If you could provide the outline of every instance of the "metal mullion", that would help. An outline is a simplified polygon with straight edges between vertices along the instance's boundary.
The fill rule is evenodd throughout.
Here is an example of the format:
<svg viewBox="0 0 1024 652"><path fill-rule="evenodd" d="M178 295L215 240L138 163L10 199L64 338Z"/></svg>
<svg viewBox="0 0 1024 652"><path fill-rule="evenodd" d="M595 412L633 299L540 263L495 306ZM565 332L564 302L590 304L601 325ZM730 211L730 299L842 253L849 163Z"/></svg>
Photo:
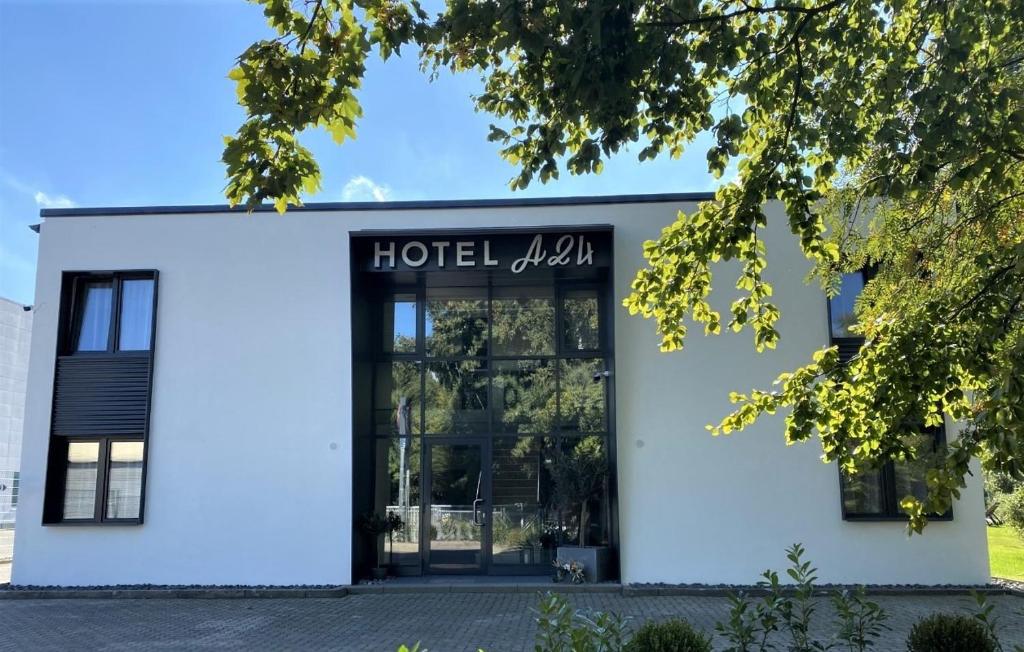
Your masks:
<svg viewBox="0 0 1024 652"><path fill-rule="evenodd" d="M494 397L493 393L494 367L492 363L493 353L493 308L494 304L493 297L493 277L488 273L487 282L487 337L485 363L487 366L487 394L488 430L487 435L489 438L494 436Z"/></svg>
<svg viewBox="0 0 1024 652"><path fill-rule="evenodd" d="M107 501L107 484L109 457L109 438L103 437L98 440L97 479L96 503L94 507L94 521L102 523L105 517L105 509Z"/></svg>
<svg viewBox="0 0 1024 652"><path fill-rule="evenodd" d="M451 362L453 363L469 361L480 361L485 362L488 360L488 356L477 356L466 355L462 356L424 356L424 359L430 362L437 362L442 363Z"/></svg>
<svg viewBox="0 0 1024 652"><path fill-rule="evenodd" d="M108 340L107 353L117 353L119 332L119 318L121 307L121 276L115 273L112 277L112 294L110 322L108 329Z"/></svg>

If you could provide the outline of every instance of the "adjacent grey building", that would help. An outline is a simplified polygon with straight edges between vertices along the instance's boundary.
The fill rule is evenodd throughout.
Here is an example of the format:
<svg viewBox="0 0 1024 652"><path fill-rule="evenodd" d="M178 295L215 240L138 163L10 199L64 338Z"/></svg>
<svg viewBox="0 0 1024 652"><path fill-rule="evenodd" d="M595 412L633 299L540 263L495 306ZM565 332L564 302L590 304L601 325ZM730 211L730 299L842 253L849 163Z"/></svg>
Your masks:
<svg viewBox="0 0 1024 652"><path fill-rule="evenodd" d="M9 561L12 555L14 524L18 501L19 475L30 340L32 324L32 313L23 305L0 297L0 562Z"/></svg>

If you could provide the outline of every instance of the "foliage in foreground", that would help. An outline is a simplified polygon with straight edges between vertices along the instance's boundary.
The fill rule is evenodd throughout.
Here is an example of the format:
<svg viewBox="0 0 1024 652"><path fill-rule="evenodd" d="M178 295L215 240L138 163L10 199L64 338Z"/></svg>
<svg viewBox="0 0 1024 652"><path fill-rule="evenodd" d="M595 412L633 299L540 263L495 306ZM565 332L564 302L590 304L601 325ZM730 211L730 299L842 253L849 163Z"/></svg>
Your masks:
<svg viewBox="0 0 1024 652"><path fill-rule="evenodd" d="M613 614L603 612L574 610L568 601L558 595L549 592L542 597L537 609L537 619L538 629L536 637L535 648L536 652L617 652L622 650L626 639L626 621Z"/></svg>
<svg viewBox="0 0 1024 652"><path fill-rule="evenodd" d="M676 618L661 622L648 621L636 631L625 647L625 652L712 652L711 637L696 629L684 620Z"/></svg>
<svg viewBox="0 0 1024 652"><path fill-rule="evenodd" d="M794 544L786 552L791 565L786 572L793 584L783 585L776 571L766 570L758 586L767 589L767 594L760 600L755 602L745 593L730 596L731 609L727 621L716 623L716 630L728 643L728 652L762 652L775 649L774 642L778 636L788 637L787 649L793 652L810 652L837 649L862 652L873 647L884 630L888 629L885 623L888 617L878 604L867 599L863 586L854 591L835 592L830 599L837 615L834 632L830 638L822 639L811 634L812 619L818 607L814 599L817 568L803 559L804 549L800 544Z"/></svg>
<svg viewBox="0 0 1024 652"><path fill-rule="evenodd" d="M841 274L867 266L877 271L858 304L855 331L866 340L853 364L840 364L835 349L822 350L805 366L779 376L774 389L733 395L739 409L712 428L715 433L737 432L764 415L787 409L785 436L788 444L819 437L826 459L850 474L924 456L920 435L947 416L968 424L964 434L930 465L927 497L902 499L914 530L924 528L927 513L945 513L965 482L971 459L980 456L987 467L1024 478L1024 19L1024 4L1017 0L660 0L565 2L561 0L447 0L433 17L415 0L259 0L278 37L251 44L229 74L248 117L224 148L230 202L253 207L269 199L282 211L320 187L320 167L296 137L303 129L324 127L338 143L353 138L362 110L356 95L372 53L386 60L404 48L417 50L425 71L476 71L484 80L475 107L497 118L489 136L518 171L513 188L556 179L563 168L573 174L600 173L605 159L633 145L641 160L678 155L702 132L714 136L707 167L717 177L734 163L739 175L691 214L681 214L644 251L648 265L635 278L628 309L656 321L663 351L682 349L691 320L709 334L751 328L757 351L777 346L779 313L766 272L766 201L780 199L788 228L813 268L811 276L835 293ZM737 293L725 318L710 302L713 273L725 260L740 263Z"/></svg>
<svg viewBox="0 0 1024 652"><path fill-rule="evenodd" d="M996 646L984 625L974 618L966 615L948 614L937 613L924 618L913 626L907 640L908 652L995 652Z"/></svg>
<svg viewBox="0 0 1024 652"><path fill-rule="evenodd" d="M812 620L818 606L815 597L816 568L803 559L804 549L799 543L787 549L789 584L783 585L775 571L767 570L758 586L767 590L762 598L756 602L744 593L730 596L731 607L727 620L716 623L715 630L725 640L727 652L764 652L781 648L793 652L822 652L827 651L866 652L874 647L887 625L888 616L878 604L867 599L863 586L851 591L834 592L829 599L836 613L832 635L823 638L812 634ZM537 631L534 652L710 652L712 638L680 618L658 623L649 620L629 636L627 621L614 614L589 610L574 610L565 597L549 592L541 596L536 612ZM982 593L972 592L976 607L971 615L932 614L915 624L907 639L908 652L957 652L964 650L983 652L1005 652L999 638L1000 625L993 606ZM427 652L417 644L412 648L400 647L398 652ZM1017 645L1013 652L1024 652L1024 646Z"/></svg>

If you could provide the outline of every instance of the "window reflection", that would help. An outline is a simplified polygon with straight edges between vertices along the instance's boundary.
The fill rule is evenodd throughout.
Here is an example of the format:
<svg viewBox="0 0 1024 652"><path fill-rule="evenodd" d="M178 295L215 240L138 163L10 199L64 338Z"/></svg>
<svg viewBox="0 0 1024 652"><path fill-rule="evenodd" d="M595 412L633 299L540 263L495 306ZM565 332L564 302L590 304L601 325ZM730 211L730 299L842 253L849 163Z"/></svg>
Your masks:
<svg viewBox="0 0 1024 652"><path fill-rule="evenodd" d="M151 336L153 317L153 298L154 283L153 279L124 279L121 284L121 299L119 329L118 349L123 351L132 350L149 350L151 346Z"/></svg>
<svg viewBox="0 0 1024 652"><path fill-rule="evenodd" d="M457 362L434 362L427 365L425 378L426 432L433 434L455 433L460 434L483 434L489 430L488 372L485 365L479 361L468 360Z"/></svg>
<svg viewBox="0 0 1024 652"><path fill-rule="evenodd" d="M839 293L830 299L831 331L833 338L860 337L849 328L856 323L856 316L854 311L855 303L864 288L864 281L863 272L858 272L843 274Z"/></svg>
<svg viewBox="0 0 1024 652"><path fill-rule="evenodd" d="M552 503L560 513L562 543L581 545L607 545L608 540L609 478L608 443L606 437L600 436L564 437L557 448L551 468L553 484Z"/></svg>
<svg viewBox="0 0 1024 652"><path fill-rule="evenodd" d="M412 353L416 351L417 329L416 300L415 294L400 294L395 296L393 300L384 302L383 307L382 334L384 351L391 353Z"/></svg>
<svg viewBox="0 0 1024 652"><path fill-rule="evenodd" d="M99 442L70 442L68 446L63 507L63 519L93 519L95 512L95 503L98 467Z"/></svg>
<svg viewBox="0 0 1024 652"><path fill-rule="evenodd" d="M554 349L555 312L552 288L512 288L510 289L496 289L492 305L492 319L493 355L508 356L553 355Z"/></svg>
<svg viewBox="0 0 1024 652"><path fill-rule="evenodd" d="M603 377L605 362L600 358L593 359L572 359L559 361L559 371L560 419L562 430L589 433L603 432L607 431L606 382Z"/></svg>
<svg viewBox="0 0 1024 652"><path fill-rule="evenodd" d="M135 519L139 517L141 500L143 453L144 444L140 441L116 441L110 443L107 488L106 518L115 519Z"/></svg>
<svg viewBox="0 0 1024 652"><path fill-rule="evenodd" d="M488 315L486 290L472 288L462 290L456 289L428 290L426 304L425 342L427 355L433 357L474 356L488 355Z"/></svg>
<svg viewBox="0 0 1024 652"><path fill-rule="evenodd" d="M882 493L881 470L866 470L851 476L843 476L843 494L844 508L847 514L856 515L881 515L885 513L884 497Z"/></svg>
<svg viewBox="0 0 1024 652"><path fill-rule="evenodd" d="M111 280L86 282L81 284L80 289L81 294L77 308L78 328L75 347L75 351L107 351L112 303L113 284Z"/></svg>
<svg viewBox="0 0 1024 652"><path fill-rule="evenodd" d="M388 538L382 538L378 545L386 545L387 556L379 556L378 559L390 559L392 564L405 565L419 565L420 516L419 508L421 497L420 438L402 438L377 439L375 495L375 513L394 515L402 521L400 527Z"/></svg>
<svg viewBox="0 0 1024 652"><path fill-rule="evenodd" d="M552 444L550 438L530 438L496 439L492 447L492 563L499 565L542 565L548 568L553 560L558 537L557 511L552 504Z"/></svg>
<svg viewBox="0 0 1024 652"><path fill-rule="evenodd" d="M562 345L566 351L591 351L600 349L599 324L599 303L596 291L590 290L567 291L563 297L562 303L563 311L562 320L563 324Z"/></svg>
<svg viewBox="0 0 1024 652"><path fill-rule="evenodd" d="M418 363L409 360L378 364L375 385L375 430L377 434L407 435L420 433L421 405L421 388L420 367Z"/></svg>
<svg viewBox="0 0 1024 652"><path fill-rule="evenodd" d="M495 428L502 432L543 434L553 430L556 408L554 365L543 360L495 361L494 392Z"/></svg>
<svg viewBox="0 0 1024 652"><path fill-rule="evenodd" d="M904 462L893 462L893 471L897 508L900 513L905 513L898 503L908 495L923 501L927 498L927 471L932 468L936 468L941 465L943 454L941 447L936 445L936 438L934 434L920 434L905 439L909 448L915 451L915 459Z"/></svg>

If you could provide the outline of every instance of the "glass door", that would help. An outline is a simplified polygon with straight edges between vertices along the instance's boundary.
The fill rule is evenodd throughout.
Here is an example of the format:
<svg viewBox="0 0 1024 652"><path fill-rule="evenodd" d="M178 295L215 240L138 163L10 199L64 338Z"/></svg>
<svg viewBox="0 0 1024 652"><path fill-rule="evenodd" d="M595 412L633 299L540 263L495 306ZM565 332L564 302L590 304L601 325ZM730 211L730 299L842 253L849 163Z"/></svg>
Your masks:
<svg viewBox="0 0 1024 652"><path fill-rule="evenodd" d="M480 443L446 441L429 443L426 454L427 472L426 502L425 507L428 515L423 536L425 543L425 567L428 573L479 573L485 570L490 475L488 466L484 464L484 444Z"/></svg>

